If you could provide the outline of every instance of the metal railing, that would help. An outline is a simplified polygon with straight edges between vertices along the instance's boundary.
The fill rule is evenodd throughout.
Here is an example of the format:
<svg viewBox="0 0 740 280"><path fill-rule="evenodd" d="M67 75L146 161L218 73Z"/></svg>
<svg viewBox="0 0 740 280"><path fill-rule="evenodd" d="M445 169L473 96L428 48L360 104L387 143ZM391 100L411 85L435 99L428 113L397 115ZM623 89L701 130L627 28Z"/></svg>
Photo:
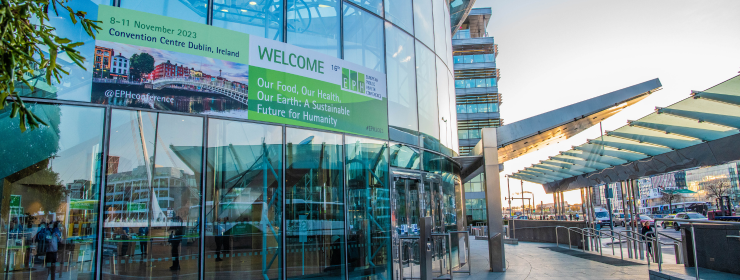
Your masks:
<svg viewBox="0 0 740 280"><path fill-rule="evenodd" d="M434 242L440 239L447 241L447 246L436 246L436 242L434 247L433 258L436 257L439 265L439 270L433 272L443 275L449 275L449 278L444 278L436 277L433 279L444 279L453 280L453 273L471 273L472 267L470 263L470 243L468 231L451 231L447 233L432 233L431 235ZM418 242L420 236L405 236L398 238L399 242L398 247L400 276L404 280L421 279L418 277L413 277L413 271L412 264L414 261L414 255L412 246L408 247L411 251L407 253L408 259L404 259L404 243L409 242L409 243ZM455 271L452 265L452 249L451 234L449 233L461 233L466 235L466 259L469 266L467 271L463 271L461 270ZM411 273L410 277L404 277L404 262L408 262ZM447 260L442 256L447 255Z"/></svg>
<svg viewBox="0 0 740 280"><path fill-rule="evenodd" d="M657 218L656 217L655 222L662 221L668 221L686 223L690 224L691 239L692 249L690 253L692 253L692 258L694 261L695 275L696 279L700 279L699 272L699 267L697 257L697 251L696 237L695 233L694 224L709 224L732 225L740 225L740 223L736 222L718 221L701 221L681 219ZM656 248L656 254L661 256L658 259L658 268L661 273L662 271L662 252L661 248ZM658 235L658 227L656 227L656 235ZM734 236L728 235L727 237L736 237Z"/></svg>
<svg viewBox="0 0 740 280"><path fill-rule="evenodd" d="M466 247L465 254L465 262L468 266L467 270L461 270L463 265L460 261L460 268L456 271L453 270L452 273L467 273L470 275L472 271L471 253L470 248L470 236L468 232L466 231L448 231L449 235L456 234L463 234L465 237L465 249ZM459 255L459 251L458 249L458 253ZM450 246L452 246L451 243ZM459 256L458 259L460 259Z"/></svg>

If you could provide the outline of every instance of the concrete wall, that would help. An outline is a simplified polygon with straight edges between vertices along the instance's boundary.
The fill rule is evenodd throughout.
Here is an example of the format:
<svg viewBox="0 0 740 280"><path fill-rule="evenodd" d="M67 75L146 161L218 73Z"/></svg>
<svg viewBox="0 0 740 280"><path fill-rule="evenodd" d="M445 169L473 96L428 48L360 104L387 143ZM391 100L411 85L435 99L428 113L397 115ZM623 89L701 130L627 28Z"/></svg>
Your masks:
<svg viewBox="0 0 740 280"><path fill-rule="evenodd" d="M510 220L508 227L510 238L515 238L521 241L525 241L549 243L555 243L556 235L555 230L557 226L585 228L587 223L583 221L551 221L547 220L543 221L537 220ZM582 248L582 238L580 233L570 231L570 237L571 243L573 247ZM558 240L560 244L568 245L568 230L561 228L557 228L557 234Z"/></svg>
<svg viewBox="0 0 740 280"><path fill-rule="evenodd" d="M740 235L740 225L702 225L698 224L693 226L696 233L697 253L697 258L699 267L736 274L740 274L740 265L737 264L740 259L740 239L726 236L731 235L737 236ZM693 248L690 226L686 224L681 226L683 239L682 248L686 260L685 266L690 267L694 267Z"/></svg>

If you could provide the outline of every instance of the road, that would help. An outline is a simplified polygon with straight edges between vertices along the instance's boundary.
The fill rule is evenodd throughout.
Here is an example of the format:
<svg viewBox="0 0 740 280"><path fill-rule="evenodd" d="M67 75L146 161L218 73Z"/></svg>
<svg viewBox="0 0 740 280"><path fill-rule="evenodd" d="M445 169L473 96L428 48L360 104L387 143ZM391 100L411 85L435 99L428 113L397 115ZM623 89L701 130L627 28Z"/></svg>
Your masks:
<svg viewBox="0 0 740 280"><path fill-rule="evenodd" d="M663 254L668 255L675 255L674 243L674 239L678 240L682 240L681 233L680 231L676 231L672 228L664 229L662 227L658 229L658 233L660 233L660 239L661 243L665 243L661 247ZM612 247L612 239L602 239L601 243L605 253L610 252ZM614 228L615 232L624 233L628 232L632 229L629 227L625 228L625 227L618 226ZM626 257L627 253L627 243L626 238L623 237L622 242L623 253ZM613 243L617 255L619 255L619 241L615 239ZM664 256L664 261L669 262L673 257ZM607 232L608 228L607 228L602 229Z"/></svg>

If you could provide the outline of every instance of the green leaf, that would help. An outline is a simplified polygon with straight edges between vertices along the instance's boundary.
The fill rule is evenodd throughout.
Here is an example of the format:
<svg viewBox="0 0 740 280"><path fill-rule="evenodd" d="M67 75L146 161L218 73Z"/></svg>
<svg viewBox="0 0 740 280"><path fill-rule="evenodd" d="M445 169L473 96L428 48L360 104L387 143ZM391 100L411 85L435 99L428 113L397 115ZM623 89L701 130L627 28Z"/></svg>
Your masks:
<svg viewBox="0 0 740 280"><path fill-rule="evenodd" d="M71 42L71 40L67 38L55 37L54 41L59 44L67 44Z"/></svg>

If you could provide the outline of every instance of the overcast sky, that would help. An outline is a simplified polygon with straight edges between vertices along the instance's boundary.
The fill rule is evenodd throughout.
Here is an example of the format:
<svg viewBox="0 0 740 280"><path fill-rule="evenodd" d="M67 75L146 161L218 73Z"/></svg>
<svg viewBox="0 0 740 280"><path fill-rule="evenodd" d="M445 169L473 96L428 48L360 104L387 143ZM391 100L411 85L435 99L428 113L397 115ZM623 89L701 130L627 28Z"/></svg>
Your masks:
<svg viewBox="0 0 740 280"><path fill-rule="evenodd" d="M692 90L704 90L736 75L740 70L740 1L736 0L657 0L647 1L630 0L608 1L578 0L477 0L474 7L491 7L493 13L487 29L498 45L497 67L502 70L498 89L502 96L501 116L506 124L658 77L663 85L663 89L635 105L603 122L603 130L614 130L626 124L627 120L634 120L651 113L656 106L664 107L688 97ZM505 175L515 172L586 141L600 136L599 127L595 126L561 143L505 163L505 170L501 175L502 196L507 196ZM524 182L524 190L535 192L535 202L552 203L552 195L546 195L539 184ZM565 200L571 203L580 203L580 192L566 192ZM511 179L512 193L520 191L520 181Z"/></svg>

